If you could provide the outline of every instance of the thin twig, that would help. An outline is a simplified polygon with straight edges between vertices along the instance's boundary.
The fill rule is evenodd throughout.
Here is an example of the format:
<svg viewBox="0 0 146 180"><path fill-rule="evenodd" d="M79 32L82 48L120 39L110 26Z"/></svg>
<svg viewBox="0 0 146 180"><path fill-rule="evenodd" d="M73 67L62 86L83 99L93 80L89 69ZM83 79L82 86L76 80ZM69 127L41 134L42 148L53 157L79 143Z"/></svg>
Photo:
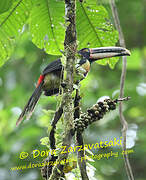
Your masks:
<svg viewBox="0 0 146 180"><path fill-rule="evenodd" d="M86 166L86 160L81 161L81 159L85 159L83 157L85 156L85 152L84 150L80 151L77 150L78 159L78 163L82 179L83 180L89 180L87 173ZM78 88L76 91L76 94L74 102L74 106L75 110L74 115L74 119L79 118L80 116L80 108L79 104L81 99ZM80 146L84 147L83 136L82 137L82 132L78 131L76 133L76 146Z"/></svg>
<svg viewBox="0 0 146 180"><path fill-rule="evenodd" d="M80 103L81 97L80 96L79 89L76 89L76 95L74 101L74 119L79 118L80 114Z"/></svg>
<svg viewBox="0 0 146 180"><path fill-rule="evenodd" d="M85 157L85 153L84 148L82 151L78 151L77 149L78 159L78 163L82 179L83 180L89 180L87 173L86 166L86 162L85 158L82 157ZM76 133L76 139L77 143L76 141L76 146L84 147L83 136L82 137L82 132L78 131ZM83 159L82 161L80 160Z"/></svg>
<svg viewBox="0 0 146 180"><path fill-rule="evenodd" d="M118 29L119 35L119 40L120 46L125 47L126 47L126 46L123 33L120 25L120 22L117 10L115 3L115 0L110 0L110 3L114 20L117 31ZM125 152L126 149L126 132L128 128L128 124L123 114L122 109L123 111L122 102L120 102L119 105L119 112L121 123L123 127L122 131L123 141L123 147L122 147ZM126 56L123 56L123 61L121 77L120 84L120 93L119 97L122 98L124 94L124 86L126 74L126 70L127 60ZM128 155L124 153L124 159L126 170L128 177L129 180L134 180L134 176L132 170L129 160Z"/></svg>
<svg viewBox="0 0 146 180"><path fill-rule="evenodd" d="M52 151L56 149L55 134L56 125L59 120L61 117L63 113L63 103L62 101L59 107L56 111L55 113L51 124L52 126L49 136L50 146ZM43 176L46 180L49 179L49 178L52 173L53 166L47 165L45 166L41 169L42 178ZM48 163L52 161L55 162L57 160L58 156L57 156L52 153L51 156L45 159L45 160L43 161Z"/></svg>
<svg viewBox="0 0 146 180"><path fill-rule="evenodd" d="M49 137L50 143L51 150L52 149L56 149L55 138L55 133L56 125L59 120L61 117L63 113L63 104L62 102L60 106L55 113L53 120L51 124L52 125L52 129L51 129Z"/></svg>

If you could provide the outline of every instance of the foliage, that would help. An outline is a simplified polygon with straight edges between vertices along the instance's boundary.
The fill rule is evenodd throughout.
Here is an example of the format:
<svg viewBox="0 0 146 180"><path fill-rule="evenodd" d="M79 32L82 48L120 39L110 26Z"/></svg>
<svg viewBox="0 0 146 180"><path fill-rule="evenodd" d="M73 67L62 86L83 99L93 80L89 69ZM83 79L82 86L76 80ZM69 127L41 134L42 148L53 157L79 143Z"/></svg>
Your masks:
<svg viewBox="0 0 146 180"><path fill-rule="evenodd" d="M0 13L3 13L9 10L12 4L12 1L10 0L1 0L0 3Z"/></svg>
<svg viewBox="0 0 146 180"><path fill-rule="evenodd" d="M41 49L43 49L46 53L54 55L61 55L63 52L63 45L65 29L64 27L66 26L64 18L64 1L60 0L38 0L40 1L17 0L7 12L1 14L0 17L1 21L0 22L0 50L0 65L2 65L11 55L14 49L15 41L17 37L23 34L25 27L26 19L30 29L31 37L34 44ZM88 0L83 3L77 1L77 15L76 19L77 23L77 29L78 45L79 49L86 47L111 46L115 44L118 39L118 35L112 24L110 23L107 11L103 6L97 6L96 1L92 0ZM107 62L113 68L116 62L114 58L114 60L105 60L98 63L105 65Z"/></svg>
<svg viewBox="0 0 146 180"><path fill-rule="evenodd" d="M47 0L42 0L40 1L36 1L36 2L32 10L30 18L30 31L32 36L32 40L34 44L38 47L42 49L43 48L47 53L51 54L55 54L55 55L59 54L60 55L61 54L60 50L64 51L63 50L63 45L65 29L64 28L64 13L65 9L64 6L64 2L60 0L56 2L57 1ZM55 8L55 12L54 10Z"/></svg>
<svg viewBox="0 0 146 180"><path fill-rule="evenodd" d="M0 66L9 58L12 53L14 48L14 44L16 37L18 37L21 32L22 34L24 24L25 24L30 12L30 10L32 6L32 2L29 0L18 0L14 2L13 3L13 4L9 10L1 14L0 15Z"/></svg>

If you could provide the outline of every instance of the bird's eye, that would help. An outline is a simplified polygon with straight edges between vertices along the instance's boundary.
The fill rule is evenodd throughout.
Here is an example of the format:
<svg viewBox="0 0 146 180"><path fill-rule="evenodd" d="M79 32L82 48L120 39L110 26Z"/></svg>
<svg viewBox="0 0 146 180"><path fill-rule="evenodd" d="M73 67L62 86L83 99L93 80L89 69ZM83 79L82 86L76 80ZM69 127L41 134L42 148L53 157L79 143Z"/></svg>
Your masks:
<svg viewBox="0 0 146 180"><path fill-rule="evenodd" d="M84 57L88 59L90 56L90 52L88 48L84 48L79 51L77 52L81 55L83 56L81 57Z"/></svg>

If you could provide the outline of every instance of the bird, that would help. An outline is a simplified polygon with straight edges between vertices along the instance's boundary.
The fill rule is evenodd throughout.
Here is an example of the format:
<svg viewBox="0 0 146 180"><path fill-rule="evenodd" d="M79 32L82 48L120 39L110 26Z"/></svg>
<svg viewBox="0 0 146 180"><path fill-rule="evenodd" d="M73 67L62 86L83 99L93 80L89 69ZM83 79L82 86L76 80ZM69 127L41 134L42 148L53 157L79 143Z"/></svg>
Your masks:
<svg viewBox="0 0 146 180"><path fill-rule="evenodd" d="M16 127L17 126L21 123L25 116L28 120L30 118L43 91L45 96L51 96L59 93L61 84L63 86L65 85L62 83L64 70L64 66L62 62L61 58L58 59L48 64L46 68L44 69L37 82L36 88L35 89L24 108L19 117L16 123ZM78 57L77 62L75 65L75 69L74 84L77 84L82 80L87 77L87 75L90 70L92 63L98 60L100 60L106 58L121 56L130 56L130 52L128 49L121 47L100 47L96 48L84 48L80 50L77 52L79 56Z"/></svg>

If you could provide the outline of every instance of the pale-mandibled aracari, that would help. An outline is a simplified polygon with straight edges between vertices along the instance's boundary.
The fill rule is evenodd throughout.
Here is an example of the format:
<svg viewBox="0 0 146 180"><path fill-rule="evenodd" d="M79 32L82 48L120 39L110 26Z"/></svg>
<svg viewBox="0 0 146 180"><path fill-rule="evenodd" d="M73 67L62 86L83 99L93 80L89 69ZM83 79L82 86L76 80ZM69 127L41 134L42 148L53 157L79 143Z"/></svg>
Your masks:
<svg viewBox="0 0 146 180"><path fill-rule="evenodd" d="M59 93L59 89L62 81L64 68L62 64L61 59L59 59L52 62L45 68L43 72L40 76L37 83L36 87L32 95L28 101L28 102L24 108L17 121L16 123L17 127L23 119L26 114L27 118L28 119L29 119L40 97L43 91L46 96L56 95L55 94ZM75 75L77 75L77 77L73 76L75 77L74 83L76 84L80 81L84 79L87 75L90 69L91 65L94 61L106 58L114 57L119 56L128 56L130 55L130 51L124 48L120 47L103 47L99 48L84 48L77 52L80 56L80 58L75 66Z"/></svg>

